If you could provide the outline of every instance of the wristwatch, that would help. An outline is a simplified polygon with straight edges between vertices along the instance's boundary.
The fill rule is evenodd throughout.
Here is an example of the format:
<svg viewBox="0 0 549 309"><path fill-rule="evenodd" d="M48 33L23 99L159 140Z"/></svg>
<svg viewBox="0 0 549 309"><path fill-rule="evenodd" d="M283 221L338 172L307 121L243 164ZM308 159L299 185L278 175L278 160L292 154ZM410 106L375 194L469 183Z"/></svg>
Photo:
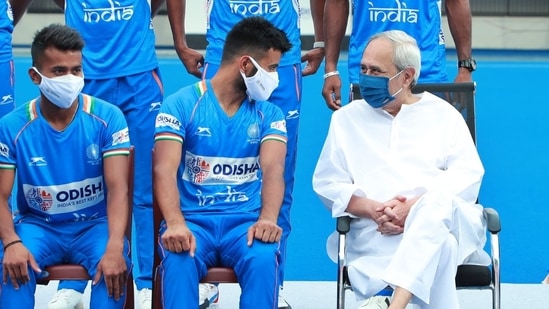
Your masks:
<svg viewBox="0 0 549 309"><path fill-rule="evenodd" d="M467 69L471 72L475 71L476 69L476 62L474 58L469 58L467 59L458 61L458 68L462 68L462 67Z"/></svg>

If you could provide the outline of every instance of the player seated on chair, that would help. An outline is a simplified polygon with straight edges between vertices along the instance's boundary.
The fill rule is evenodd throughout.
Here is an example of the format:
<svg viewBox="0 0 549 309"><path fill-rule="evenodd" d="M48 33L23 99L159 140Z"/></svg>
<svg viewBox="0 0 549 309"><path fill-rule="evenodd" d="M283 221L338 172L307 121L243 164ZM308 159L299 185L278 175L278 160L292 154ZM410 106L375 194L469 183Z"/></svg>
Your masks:
<svg viewBox="0 0 549 309"><path fill-rule="evenodd" d="M283 174L287 139L284 115L278 107L266 101L278 84L277 67L281 57L291 46L285 34L261 17L249 17L236 24L229 33L224 46L221 66L211 80L204 80L179 90L164 101L157 117L155 139L154 168L154 193L165 221L160 230L161 245L163 298L165 308L195 308L198 301L198 283L211 266L233 267L242 289L240 308L276 308L278 285L277 270L281 229L276 223L282 202L284 187Z"/></svg>
<svg viewBox="0 0 549 309"><path fill-rule="evenodd" d="M482 249L485 243L485 225L480 205L475 204L484 170L467 126L461 114L447 102L427 92L417 95L412 94L411 88L416 83L420 70L420 53L415 40L402 31L388 31L373 36L366 45L361 62L360 89L364 100L355 100L333 113L328 133L313 176L313 187L325 206L331 210L333 218L348 215L354 218L347 239L347 264L349 278L357 299L362 300L372 296L389 285L395 289L389 309L404 309L409 302L418 304L420 308L443 309L459 309L455 282L456 267L469 259L489 265L489 257ZM333 258L337 240L332 235L328 242L329 253ZM362 308L388 308L384 298L376 307L366 305Z"/></svg>
<svg viewBox="0 0 549 309"><path fill-rule="evenodd" d="M114 105L81 93L83 85L82 54L84 43L78 32L66 26L53 24L36 33L31 47L32 65L28 72L31 79L40 89L40 96L23 104L0 120L0 235L4 248L2 263L3 281L0 297L0 308L35 308L34 296L37 278L44 275L44 268L51 265L71 263L84 266L93 280L90 308L123 308L126 282L131 266L128 251L128 243L124 236L128 215L128 157L130 144L127 125L121 111ZM17 201L18 215L14 220L7 204L15 178L17 181Z"/></svg>

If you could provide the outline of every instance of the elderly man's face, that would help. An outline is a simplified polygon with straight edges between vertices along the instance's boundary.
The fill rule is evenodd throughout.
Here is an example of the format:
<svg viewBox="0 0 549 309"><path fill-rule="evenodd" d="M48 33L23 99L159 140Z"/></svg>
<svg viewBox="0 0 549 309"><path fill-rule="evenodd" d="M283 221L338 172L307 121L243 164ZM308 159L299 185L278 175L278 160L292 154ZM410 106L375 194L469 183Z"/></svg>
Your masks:
<svg viewBox="0 0 549 309"><path fill-rule="evenodd" d="M392 63L393 55L393 47L391 42L384 38L377 38L370 42L365 49L361 61L361 73L364 74L378 76L384 76L390 78L399 73L397 67ZM399 79L399 76L397 76L389 82L389 91L391 94L396 92L402 87L402 83Z"/></svg>

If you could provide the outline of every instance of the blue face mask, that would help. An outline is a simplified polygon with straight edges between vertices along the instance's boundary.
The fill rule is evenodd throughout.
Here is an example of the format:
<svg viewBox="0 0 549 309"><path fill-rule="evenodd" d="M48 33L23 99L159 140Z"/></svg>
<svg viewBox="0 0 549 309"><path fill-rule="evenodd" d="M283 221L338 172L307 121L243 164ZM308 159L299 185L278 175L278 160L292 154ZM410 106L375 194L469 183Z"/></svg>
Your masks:
<svg viewBox="0 0 549 309"><path fill-rule="evenodd" d="M394 100L396 95L402 91L402 87L395 93L392 96L389 92L389 81L393 79L402 73L402 69L401 71L394 75L393 77L389 78L385 76L378 76L363 74L361 73L359 77L359 85L361 94L363 98L368 104L374 108L380 108L384 106L393 100Z"/></svg>

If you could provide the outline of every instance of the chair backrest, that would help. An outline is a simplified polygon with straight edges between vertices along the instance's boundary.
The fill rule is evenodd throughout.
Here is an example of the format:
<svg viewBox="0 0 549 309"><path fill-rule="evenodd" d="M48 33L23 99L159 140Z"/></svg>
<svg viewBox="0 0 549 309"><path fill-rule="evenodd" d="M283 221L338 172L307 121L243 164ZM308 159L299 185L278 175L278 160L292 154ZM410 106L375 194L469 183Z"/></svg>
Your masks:
<svg viewBox="0 0 549 309"><path fill-rule="evenodd" d="M48 284L50 280L91 280L87 271L83 266L75 264L60 264L46 267L46 271L48 272L48 276L40 279L36 282L39 284ZM128 163L129 167L128 180L128 201L130 206L128 213L127 225L125 235L129 242L131 242L132 236L132 210L134 186L134 146L131 146L129 150ZM134 297L133 276L131 270L128 273L128 279L126 287L126 300L125 309L134 309ZM129 249L131 259L131 248L130 251Z"/></svg>
<svg viewBox="0 0 549 309"><path fill-rule="evenodd" d="M476 141L475 110L475 94L476 82L464 82L462 83L421 83L416 85L412 90L415 93L420 93L424 91L427 91L439 96L447 101L459 111L463 116L469 128L473 140Z"/></svg>

